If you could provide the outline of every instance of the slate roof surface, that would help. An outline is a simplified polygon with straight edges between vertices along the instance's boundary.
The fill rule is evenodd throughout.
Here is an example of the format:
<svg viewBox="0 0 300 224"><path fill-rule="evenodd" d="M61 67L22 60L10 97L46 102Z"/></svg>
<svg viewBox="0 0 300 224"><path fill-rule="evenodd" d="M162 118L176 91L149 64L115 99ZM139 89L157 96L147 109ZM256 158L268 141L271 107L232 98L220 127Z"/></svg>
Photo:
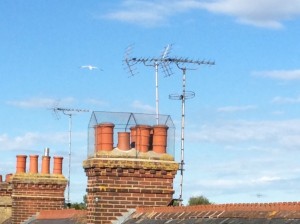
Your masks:
<svg viewBox="0 0 300 224"><path fill-rule="evenodd" d="M50 219L46 220L35 220L29 223L34 224L74 224L78 222L73 221L75 220L69 219L58 219L52 220L54 219Z"/></svg>
<svg viewBox="0 0 300 224"><path fill-rule="evenodd" d="M204 224L249 224L253 223L260 224L293 224L300 223L300 203L263 203L261 204L235 204L213 205L190 206L182 207L167 207L145 208L137 208L136 212L131 215L123 224L132 224L136 223L143 224L174 224L178 223L191 224L195 223Z"/></svg>

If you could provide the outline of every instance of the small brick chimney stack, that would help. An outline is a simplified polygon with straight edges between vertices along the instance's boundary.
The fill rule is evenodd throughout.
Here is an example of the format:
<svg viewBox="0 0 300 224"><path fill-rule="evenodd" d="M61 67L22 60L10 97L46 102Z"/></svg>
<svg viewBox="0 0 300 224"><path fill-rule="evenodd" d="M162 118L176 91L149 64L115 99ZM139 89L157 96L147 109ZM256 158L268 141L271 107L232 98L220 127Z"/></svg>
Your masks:
<svg viewBox="0 0 300 224"><path fill-rule="evenodd" d="M18 224L23 222L33 215L42 210L51 210L63 209L65 201L64 197L64 193L67 183L67 179L62 174L62 157L54 157L53 174L50 173L50 157L49 154L42 156L42 162L41 173L38 173L38 155L30 155L30 163L29 172L26 174L26 160L27 156L23 155L17 155L16 173L12 176L10 180L12 188L12 224Z"/></svg>
<svg viewBox="0 0 300 224"><path fill-rule="evenodd" d="M0 175L0 223L2 223L6 220L11 217L12 202L11 198L12 190L10 182L6 179L6 181L3 181L3 178L4 179L2 175ZM7 175L6 177L8 177Z"/></svg>
<svg viewBox="0 0 300 224"><path fill-rule="evenodd" d="M139 206L147 206L151 207L158 206L166 206L172 201L174 192L173 185L173 181L180 165L175 162L173 156L166 153L167 141L167 133L168 127L165 125L159 125L153 126L140 124L127 128L125 132L118 132L118 144L114 149L112 142L114 133L113 132L115 125L107 122L93 125L95 142L94 147L94 154L89 156L83 163L83 167L86 173L88 179L87 188L87 193L88 223L110 224L117 220L123 214ZM130 133L126 131L130 129Z"/></svg>

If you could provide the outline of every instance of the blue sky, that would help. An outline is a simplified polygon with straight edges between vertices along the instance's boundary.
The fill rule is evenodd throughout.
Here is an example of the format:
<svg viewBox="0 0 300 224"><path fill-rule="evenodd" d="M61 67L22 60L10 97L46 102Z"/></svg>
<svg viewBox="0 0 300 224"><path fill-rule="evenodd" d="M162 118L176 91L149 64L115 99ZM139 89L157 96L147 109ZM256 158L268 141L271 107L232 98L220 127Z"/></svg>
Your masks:
<svg viewBox="0 0 300 224"><path fill-rule="evenodd" d="M103 1L77 1L2 0L0 4L0 90L0 147L1 153L0 174L14 173L17 154L42 154L45 147L50 147L51 155L65 155L64 173L67 177L68 135L68 116L61 114L57 120L50 108L57 107L91 110L73 116L72 141L71 200L80 202L85 193L86 179L82 164L87 154L87 135L89 119L92 111L155 113L155 81L153 68L137 65L138 75L130 77L122 62L127 47L133 43L132 55L138 57L160 57L165 46L173 44L169 56L195 59L215 60L216 66L201 66L187 72L186 90L195 92L196 97L186 101L185 153L184 196L185 201L191 196L203 195L216 203L299 201L300 169L299 163L300 149L300 100L299 31L300 0L264 0L259 1L247 0L161 0L157 1L129 0ZM167 99L169 94L182 92L182 72L174 66L172 76L166 77L159 71L160 113L171 115L176 127L176 160L180 161L180 132L181 102ZM83 65L92 65L102 69L89 70L79 68ZM176 198L179 194L178 177L175 182Z"/></svg>

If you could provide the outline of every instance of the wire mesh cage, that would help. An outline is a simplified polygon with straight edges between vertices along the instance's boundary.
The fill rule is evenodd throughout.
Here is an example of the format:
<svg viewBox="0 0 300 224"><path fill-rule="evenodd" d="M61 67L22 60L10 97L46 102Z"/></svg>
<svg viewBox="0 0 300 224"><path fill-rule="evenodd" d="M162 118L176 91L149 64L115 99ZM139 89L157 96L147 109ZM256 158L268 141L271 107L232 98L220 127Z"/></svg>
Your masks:
<svg viewBox="0 0 300 224"><path fill-rule="evenodd" d="M106 152L112 154L112 152L120 152L129 154L130 151L133 157L138 157L141 155L169 155L174 157L175 151L175 127L170 115L164 115L148 114L138 113L116 112L94 111L91 116L88 128L88 147L87 154L88 158L95 157L100 153Z"/></svg>

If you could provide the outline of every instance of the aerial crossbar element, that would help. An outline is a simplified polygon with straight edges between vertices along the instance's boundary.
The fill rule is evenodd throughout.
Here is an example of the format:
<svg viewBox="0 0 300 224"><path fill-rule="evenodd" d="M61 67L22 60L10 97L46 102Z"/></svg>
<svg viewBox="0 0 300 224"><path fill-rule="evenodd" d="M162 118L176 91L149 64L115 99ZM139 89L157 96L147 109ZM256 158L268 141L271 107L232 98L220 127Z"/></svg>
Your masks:
<svg viewBox="0 0 300 224"><path fill-rule="evenodd" d="M128 63L132 63L134 65L138 63L158 62L169 63L183 64L187 64L206 65L215 65L215 63L214 61L206 60L195 60L187 58L176 58L178 57L170 58L138 58L132 57L134 58L128 58L124 60L128 62ZM190 70L189 68L188 70Z"/></svg>

